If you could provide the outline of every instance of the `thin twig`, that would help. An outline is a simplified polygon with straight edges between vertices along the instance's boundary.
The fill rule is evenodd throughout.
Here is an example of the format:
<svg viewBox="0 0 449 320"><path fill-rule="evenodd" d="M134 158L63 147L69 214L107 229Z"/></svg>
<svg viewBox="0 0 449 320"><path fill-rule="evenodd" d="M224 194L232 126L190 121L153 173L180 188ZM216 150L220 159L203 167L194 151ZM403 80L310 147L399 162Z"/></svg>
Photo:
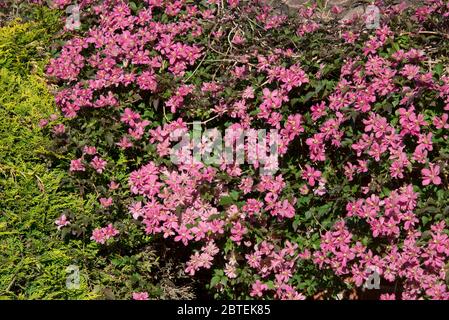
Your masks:
<svg viewBox="0 0 449 320"><path fill-rule="evenodd" d="M215 115L215 116L207 120L199 122L195 122L185 123L188 125L199 124L197 123L204 125L213 120L219 117L221 115Z"/></svg>
<svg viewBox="0 0 449 320"><path fill-rule="evenodd" d="M404 32L400 33L400 36L405 35L423 34L436 35L449 39L449 35L440 32L434 31L428 31L422 30L424 31L410 32Z"/></svg>
<svg viewBox="0 0 449 320"><path fill-rule="evenodd" d="M208 53L208 50L204 55L202 59L195 69L190 76L185 79L184 82L186 82L192 78L196 73L197 72L204 61Z"/></svg>

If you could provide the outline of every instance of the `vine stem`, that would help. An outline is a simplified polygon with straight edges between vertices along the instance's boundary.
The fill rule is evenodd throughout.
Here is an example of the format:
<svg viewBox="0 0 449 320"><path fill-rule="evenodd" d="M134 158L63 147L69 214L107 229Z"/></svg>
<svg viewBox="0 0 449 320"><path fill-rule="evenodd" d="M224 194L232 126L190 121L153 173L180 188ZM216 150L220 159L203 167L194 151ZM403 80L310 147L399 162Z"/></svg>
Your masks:
<svg viewBox="0 0 449 320"><path fill-rule="evenodd" d="M204 125L205 124L206 124L211 121L219 117L221 115L215 115L215 116L207 120L199 122L200 124ZM185 123L188 125L193 125L194 123L198 123L198 122L191 122L189 123Z"/></svg>
<svg viewBox="0 0 449 320"><path fill-rule="evenodd" d="M196 73L199 69L200 67L203 63L207 55L208 51L204 54L204 55L202 59L195 69L190 76L185 79L184 82L186 82L190 80Z"/></svg>
<svg viewBox="0 0 449 320"><path fill-rule="evenodd" d="M436 35L449 39L449 35L440 32L432 31L428 31L422 30L424 31L410 32L404 32L400 33L400 36L405 35L422 34Z"/></svg>

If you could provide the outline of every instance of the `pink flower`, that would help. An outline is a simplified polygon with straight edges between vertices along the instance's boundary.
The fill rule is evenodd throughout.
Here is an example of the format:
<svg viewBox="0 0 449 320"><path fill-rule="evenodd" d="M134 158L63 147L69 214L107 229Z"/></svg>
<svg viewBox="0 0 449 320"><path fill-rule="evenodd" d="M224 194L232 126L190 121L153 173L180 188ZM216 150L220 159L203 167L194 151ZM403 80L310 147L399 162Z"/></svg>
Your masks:
<svg viewBox="0 0 449 320"><path fill-rule="evenodd" d="M90 164L98 173L102 173L106 166L107 162L101 158L97 156L95 156L92 160Z"/></svg>
<svg viewBox="0 0 449 320"><path fill-rule="evenodd" d="M261 280L257 280L255 281L257 282L253 283L251 293L250 291L250 296L255 297L255 296L262 297L264 291L268 289L268 286L260 281Z"/></svg>
<svg viewBox="0 0 449 320"><path fill-rule="evenodd" d="M322 173L318 170L316 170L312 167L306 164L305 167L306 168L302 173L302 178L307 181L310 186L315 186L316 180L320 180Z"/></svg>
<svg viewBox="0 0 449 320"><path fill-rule="evenodd" d="M438 129L449 129L449 124L447 123L448 121L449 115L446 113L444 113L441 117L441 118L436 116L433 118L433 122L434 126Z"/></svg>
<svg viewBox="0 0 449 320"><path fill-rule="evenodd" d="M148 300L149 298L149 296L147 292L133 292L132 295L133 300Z"/></svg>
<svg viewBox="0 0 449 320"><path fill-rule="evenodd" d="M238 33L235 33L233 38L231 42L236 45L239 45L244 43L245 42L245 38Z"/></svg>
<svg viewBox="0 0 449 320"><path fill-rule="evenodd" d="M154 93L157 89L157 81L155 76L153 72L145 71L137 78L137 83L142 90L148 90Z"/></svg>
<svg viewBox="0 0 449 320"><path fill-rule="evenodd" d="M381 294L380 299L381 300L396 300L395 294L394 293L390 294L386 293L385 294Z"/></svg>
<svg viewBox="0 0 449 320"><path fill-rule="evenodd" d="M161 185L159 181L158 173L158 168L154 163L150 162L150 163L144 166L140 169L131 173L129 179L129 183L132 193L137 194L147 195L151 197L157 194Z"/></svg>
<svg viewBox="0 0 449 320"><path fill-rule="evenodd" d="M71 160L70 169L68 169L72 172L81 171L85 171L85 167L83 163L82 162L83 159L81 158L79 159Z"/></svg>
<svg viewBox="0 0 449 320"><path fill-rule="evenodd" d="M247 178L242 178L240 183L239 188L241 188L242 191L243 189L244 194L247 194L251 192L253 185L253 179L250 177L245 177Z"/></svg>
<svg viewBox="0 0 449 320"><path fill-rule="evenodd" d="M114 181L111 181L108 186L109 186L109 189L112 190L117 190L120 186L120 184Z"/></svg>
<svg viewBox="0 0 449 320"><path fill-rule="evenodd" d="M420 70L419 66L408 64L407 65L406 64L401 72L401 74L406 77L407 77L408 80L412 80L414 78L419 74Z"/></svg>
<svg viewBox="0 0 449 320"><path fill-rule="evenodd" d="M240 223L241 222L235 222L237 223L233 223L233 226L231 230L231 235L230 239L238 243L242 240L243 236L243 235L247 233L247 228Z"/></svg>
<svg viewBox="0 0 449 320"><path fill-rule="evenodd" d="M105 238L104 234L101 229L95 229L92 234L91 239L97 242L98 243L104 244L105 242Z"/></svg>
<svg viewBox="0 0 449 320"><path fill-rule="evenodd" d="M189 229L188 229L183 225L176 231L178 232L178 236L177 236L173 239L176 241L182 241L185 246L187 246L188 242L188 241L193 239L193 237L191 234Z"/></svg>
<svg viewBox="0 0 449 320"><path fill-rule="evenodd" d="M254 97L254 88L251 86L247 86L249 87L246 87L242 94L242 98L245 99L253 99Z"/></svg>
<svg viewBox="0 0 449 320"><path fill-rule="evenodd" d="M332 13L337 15L341 13L343 10L342 8L337 5L334 5L331 9L331 11Z"/></svg>
<svg viewBox="0 0 449 320"><path fill-rule="evenodd" d="M230 263L226 263L224 271L225 274L228 278L233 279L237 278L237 275L236 270L237 272L235 265Z"/></svg>
<svg viewBox="0 0 449 320"><path fill-rule="evenodd" d="M311 107L312 117L313 120L315 121L324 116L327 114L326 111L326 104L323 100L321 103L316 104Z"/></svg>
<svg viewBox="0 0 449 320"><path fill-rule="evenodd" d="M101 205L105 208L107 208L111 206L113 202L113 200L110 196L109 198L100 198L99 201Z"/></svg>
<svg viewBox="0 0 449 320"><path fill-rule="evenodd" d="M293 218L295 214L295 210L292 204L286 199L285 200L277 202L274 209L271 212L272 215L287 218ZM296 201L295 198L294 201Z"/></svg>
<svg viewBox="0 0 449 320"><path fill-rule="evenodd" d="M125 136L123 137L122 137L120 141L116 144L122 149L127 149L133 146L133 143Z"/></svg>
<svg viewBox="0 0 449 320"><path fill-rule="evenodd" d="M109 239L119 234L118 230L114 228L112 224L110 224L106 227L102 228L98 228L94 230L93 229L92 235L90 239L95 241L98 243L103 244Z"/></svg>
<svg viewBox="0 0 449 320"><path fill-rule="evenodd" d="M221 88L221 86L216 82L204 82L202 86L201 91L206 92L210 92L214 93L218 92Z"/></svg>
<svg viewBox="0 0 449 320"><path fill-rule="evenodd" d="M234 68L235 69L231 71L232 75L238 79L243 79L245 77L246 73L246 66L237 66Z"/></svg>
<svg viewBox="0 0 449 320"><path fill-rule="evenodd" d="M83 153L89 155L95 155L97 152L96 148L93 146L85 146L83 149Z"/></svg>
<svg viewBox="0 0 449 320"><path fill-rule="evenodd" d="M39 127L43 128L47 126L49 122L47 119L41 119L39 122Z"/></svg>
<svg viewBox="0 0 449 320"><path fill-rule="evenodd" d="M54 134L59 135L64 134L65 132L65 127L62 123L60 124L59 124L55 126L54 126L52 130Z"/></svg>
<svg viewBox="0 0 449 320"><path fill-rule="evenodd" d="M139 121L141 117L140 116L139 114L133 111L129 108L126 108L123 113L120 120L121 120L121 122L125 123L131 126L134 126L135 123Z"/></svg>
<svg viewBox="0 0 449 320"><path fill-rule="evenodd" d="M227 1L230 7L237 7L239 4L240 0L229 0Z"/></svg>
<svg viewBox="0 0 449 320"><path fill-rule="evenodd" d="M425 168L421 170L421 171L423 178L422 184L425 186L430 184L431 183L437 185L441 184L441 179L439 176L440 171L440 167L437 165L432 164L434 163L429 163L429 169Z"/></svg>
<svg viewBox="0 0 449 320"><path fill-rule="evenodd" d="M145 211L142 207L142 202L138 201L140 202L133 203L129 208L129 210L132 215L134 219L138 219L139 217L143 217L145 212Z"/></svg>
<svg viewBox="0 0 449 320"><path fill-rule="evenodd" d="M70 221L67 218L65 214L63 214L56 220L55 221L56 226L57 224L57 229L59 230L63 227L69 225L70 225Z"/></svg>

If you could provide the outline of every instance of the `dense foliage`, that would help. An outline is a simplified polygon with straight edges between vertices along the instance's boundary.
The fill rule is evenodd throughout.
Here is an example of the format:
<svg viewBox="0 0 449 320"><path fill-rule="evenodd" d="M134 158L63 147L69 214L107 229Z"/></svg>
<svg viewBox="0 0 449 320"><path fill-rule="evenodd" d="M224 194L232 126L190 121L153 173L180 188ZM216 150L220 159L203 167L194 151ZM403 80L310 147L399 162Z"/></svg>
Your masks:
<svg viewBox="0 0 449 320"><path fill-rule="evenodd" d="M297 299L314 298L449 299L446 275L449 260L448 213L448 165L449 71L446 66L449 46L449 2L440 0L429 0L415 6L377 1L382 15L379 28L367 29L363 16L341 21L340 9L309 5L295 12L282 10L273 1L255 0L102 1L80 0L80 30L65 30L64 40L45 72L54 87L56 102L66 119L45 117L40 123L44 133L54 138L44 155L52 171L66 166L65 190L78 193L90 204L89 210L61 212L55 224L64 241L79 241L99 250L97 259L128 268L131 261L147 261L146 249L160 257L154 269L135 266L132 276L140 280L124 287L114 282L118 296L139 299L163 297L157 289L164 267L173 263L183 268L174 278L174 287L195 282L197 294L229 299ZM249 135L240 147L246 163L215 154L217 137L229 131L223 142L237 143L244 129ZM269 132L263 144L277 145L278 156L268 152L254 139L261 128ZM362 289L374 271L381 277L380 289ZM70 0L58 0L53 3L61 9L71 4ZM183 135L192 138L179 148L179 138Z"/></svg>

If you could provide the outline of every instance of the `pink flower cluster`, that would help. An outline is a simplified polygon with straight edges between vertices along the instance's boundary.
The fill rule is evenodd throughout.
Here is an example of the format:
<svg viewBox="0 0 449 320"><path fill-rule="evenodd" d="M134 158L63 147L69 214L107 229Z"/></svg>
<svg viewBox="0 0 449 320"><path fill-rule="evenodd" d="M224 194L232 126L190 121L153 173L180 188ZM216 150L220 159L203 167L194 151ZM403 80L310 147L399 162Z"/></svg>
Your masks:
<svg viewBox="0 0 449 320"><path fill-rule="evenodd" d="M149 296L147 292L133 292L132 295L133 300L149 300Z"/></svg>
<svg viewBox="0 0 449 320"><path fill-rule="evenodd" d="M66 226L70 225L70 221L69 220L65 214L62 214L56 221L55 219L55 223L57 226L58 230L59 230Z"/></svg>
<svg viewBox="0 0 449 320"><path fill-rule="evenodd" d="M252 285L252 289L250 295L259 297L263 296L265 291L275 290L274 298L285 300L301 300L306 299L304 295L296 291L293 287L288 284L290 279L294 275L297 259L301 258L298 254L298 245L287 241L285 243L285 247L281 249L277 248L271 243L263 240L261 243L254 246L254 252L246 254L245 258L247 263L250 267L255 269L262 279L267 278L273 274L275 279L273 288L269 288L266 284L258 280Z"/></svg>
<svg viewBox="0 0 449 320"><path fill-rule="evenodd" d="M103 160L101 157L97 156L97 151L96 147L92 146L84 146L82 150L82 157L77 159L71 160L70 167L70 172L78 172L86 170L86 165L88 162L86 158L90 157L91 159L89 163L92 168L99 173L103 173L107 165L107 161ZM90 156L94 156L93 158Z"/></svg>
<svg viewBox="0 0 449 320"><path fill-rule="evenodd" d="M313 252L313 261L321 268L329 267L339 276L346 277L358 287L362 287L374 271L380 275L385 283L385 290L394 290L395 284L400 283L401 299L417 299L426 296L432 299L449 299L449 292L444 282L446 277L445 265L449 257L449 238L444 230L446 226L443 221L432 225L428 242L422 242L423 234L417 230L418 220L414 212L417 202L418 194L413 191L413 187L409 185L393 191L388 197L381 199L374 195L364 199L359 199L347 204L347 217L357 217L368 223L373 238L379 238L374 247L364 245L358 238L357 230L350 231L344 219L338 222L322 238L320 250ZM398 239L403 239L403 245L398 245Z"/></svg>
<svg viewBox="0 0 449 320"><path fill-rule="evenodd" d="M133 15L127 1L115 0L98 4L93 7L94 12L100 13L98 26L89 30L86 37L72 39L65 44L59 57L51 60L46 73L72 84L72 86L58 93L56 99L62 110L67 117L74 118L82 107L96 107L115 106L119 103L111 91L116 87L129 88L134 84L144 91L156 92L158 88L157 73L163 68L162 61L166 61L169 65L168 70L176 77L182 77L188 67L192 65L202 56L200 47L179 42L174 38L193 31L197 36L201 34L201 27L198 21L201 13L195 6L189 6L189 15L182 15L182 22L177 24L157 22L153 19L153 12L164 6L163 1L149 1L146 9L141 10L137 16ZM184 1L177 1L166 9L173 15L180 15L179 9L184 5ZM87 80L83 80L83 71L86 67L94 71L94 76ZM82 53L93 49L93 53L85 59ZM155 48L151 54L147 48ZM178 9L171 11L169 7ZM109 92L106 96L102 92Z"/></svg>
<svg viewBox="0 0 449 320"><path fill-rule="evenodd" d="M103 244L105 244L107 240L119 234L119 232L117 229L116 230L112 224L109 224L109 225L103 228L98 228L94 230L93 230L92 234L91 239L98 243Z"/></svg>
<svg viewBox="0 0 449 320"><path fill-rule="evenodd" d="M370 167L376 163L389 163L389 176L399 180L408 178L407 171L419 168L422 176L422 185L436 184L441 184L441 164L432 161L433 145L436 136L430 122L438 129L445 128L448 116L446 112L434 116L430 119L414 105L413 100L417 99L423 91L432 90L447 104L449 94L446 77L442 77L443 83L436 82L431 73L423 73L419 65L426 57L422 51L412 49L407 52L399 50L387 58L378 56L377 49L369 53L364 63L361 58L349 59L342 69L340 80L334 93L330 95L328 105L324 101L311 107L312 118L319 123L318 131L306 140L312 161L327 161L326 151L329 147L325 141L330 141L332 147L340 148L345 137L352 140L350 147L355 153L356 162L346 162L344 173L349 181L353 181L356 175L369 173ZM392 122L390 118L373 109L375 103L385 98L390 92L401 96L398 108L394 111L400 122ZM363 134L351 138L346 135L348 124L355 109L359 113L360 121L364 126ZM373 41L382 46L388 38L394 37L388 27L384 26L376 31L369 41ZM414 142L414 147L410 149L410 141ZM405 81L406 85L398 86ZM445 106L444 111L449 109Z"/></svg>

